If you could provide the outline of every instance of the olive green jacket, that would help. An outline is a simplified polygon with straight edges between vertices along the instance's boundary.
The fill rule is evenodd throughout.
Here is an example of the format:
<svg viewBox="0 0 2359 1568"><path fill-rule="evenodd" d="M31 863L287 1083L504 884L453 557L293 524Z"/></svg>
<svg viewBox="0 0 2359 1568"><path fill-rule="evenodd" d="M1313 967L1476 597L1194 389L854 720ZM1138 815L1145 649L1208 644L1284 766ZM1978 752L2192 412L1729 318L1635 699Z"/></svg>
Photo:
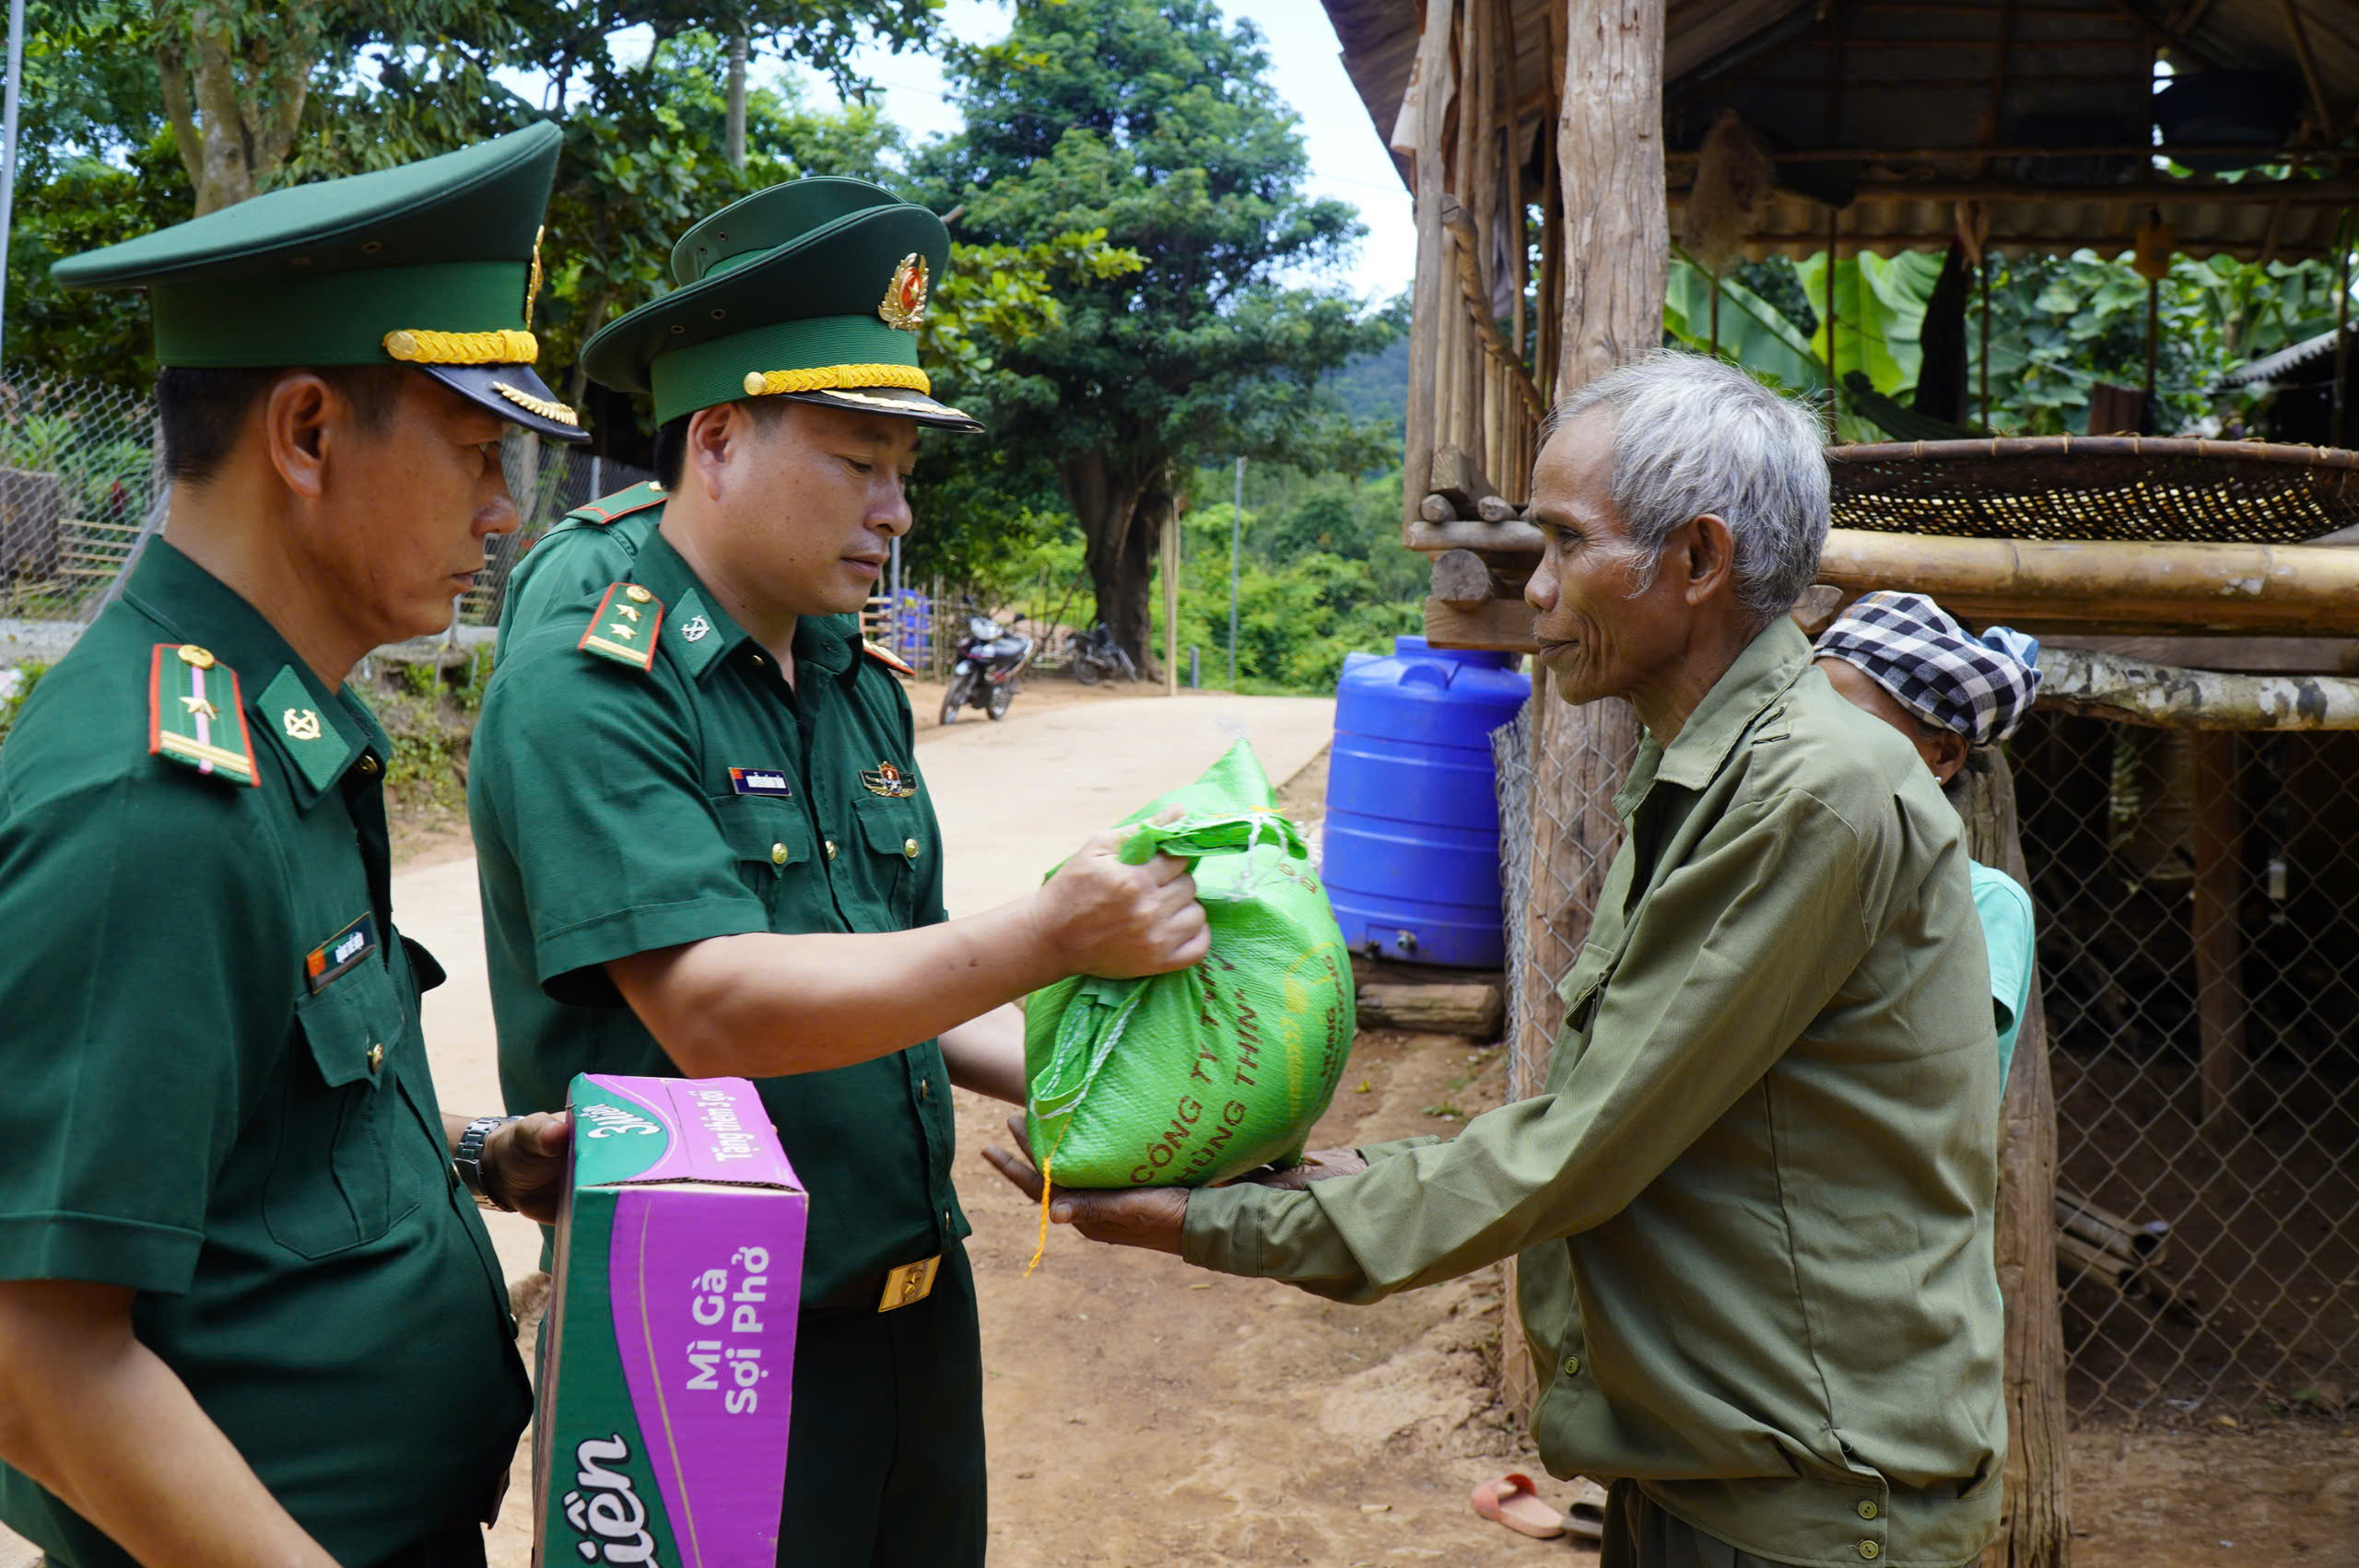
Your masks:
<svg viewBox="0 0 2359 1568"><path fill-rule="evenodd" d="M1518 1257L1520 1307L1542 1380L1531 1426L1552 1472L1637 1480L1665 1509L1740 1549L1782 1563L1950 1565L1970 1561L1996 1529L2005 1439L2001 1382L2002 1319L1993 1252L1998 1079L1987 965L1959 821L1907 742L1833 693L1790 620L1781 616L1747 647L1667 748L1648 738L1614 805L1626 825L1586 944L1560 989L1567 1009L1543 1094L1475 1118L1450 1142L1419 1139L1370 1150L1370 1169L1293 1194L1249 1185L1192 1194L1183 1245L1190 1261L1357 1303Z"/></svg>

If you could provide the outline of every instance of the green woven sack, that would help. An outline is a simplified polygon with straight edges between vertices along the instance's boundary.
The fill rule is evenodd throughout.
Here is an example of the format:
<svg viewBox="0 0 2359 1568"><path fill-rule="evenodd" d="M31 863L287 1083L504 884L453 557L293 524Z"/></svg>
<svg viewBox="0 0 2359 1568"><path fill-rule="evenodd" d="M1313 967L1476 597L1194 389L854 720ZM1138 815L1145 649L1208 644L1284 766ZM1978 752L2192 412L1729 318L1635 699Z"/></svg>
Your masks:
<svg viewBox="0 0 2359 1568"><path fill-rule="evenodd" d="M1210 954L1188 970L1125 981L1075 977L1036 992L1026 1004L1030 1151L1051 1182L1067 1187L1200 1186L1226 1180L1269 1163L1293 1164L1342 1076L1356 1026L1348 952L1299 830L1277 812L1273 790L1248 744L1241 741L1199 779L1133 813L1119 825L1140 825L1121 853L1126 863L1142 863L1159 850L1190 860L1210 926ZM1170 824L1147 822L1174 806L1184 813Z"/></svg>

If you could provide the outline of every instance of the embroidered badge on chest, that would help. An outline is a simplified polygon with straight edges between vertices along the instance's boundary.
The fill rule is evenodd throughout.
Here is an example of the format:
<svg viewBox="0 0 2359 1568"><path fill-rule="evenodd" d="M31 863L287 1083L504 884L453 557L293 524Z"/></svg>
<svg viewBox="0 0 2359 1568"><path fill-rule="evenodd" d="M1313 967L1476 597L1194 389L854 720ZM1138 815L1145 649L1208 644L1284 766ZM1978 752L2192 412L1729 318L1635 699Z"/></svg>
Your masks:
<svg viewBox="0 0 2359 1568"><path fill-rule="evenodd" d="M734 790L736 794L783 797L792 796L792 790L785 774L780 770L731 766L728 771Z"/></svg>
<svg viewBox="0 0 2359 1568"><path fill-rule="evenodd" d="M373 914L365 914L306 955L304 962L305 979L311 991L315 994L376 952L379 945Z"/></svg>
<svg viewBox="0 0 2359 1568"><path fill-rule="evenodd" d="M859 777L863 786L873 794L891 798L910 798L918 792L918 781L888 761L881 761L875 768L863 772Z"/></svg>

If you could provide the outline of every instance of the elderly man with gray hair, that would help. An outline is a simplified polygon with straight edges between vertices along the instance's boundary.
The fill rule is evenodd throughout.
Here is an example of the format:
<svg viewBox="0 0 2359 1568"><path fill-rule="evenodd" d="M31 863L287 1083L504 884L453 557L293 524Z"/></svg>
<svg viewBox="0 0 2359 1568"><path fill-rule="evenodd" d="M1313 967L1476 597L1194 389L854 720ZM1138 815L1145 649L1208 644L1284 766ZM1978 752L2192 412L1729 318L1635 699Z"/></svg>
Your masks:
<svg viewBox="0 0 2359 1568"><path fill-rule="evenodd" d="M1518 1257L1520 1314L1542 1382L1530 1425L1549 1470L1612 1481L1602 1553L1606 1566L1773 1563L1946 1568L1972 1562L1997 1528L2002 1470L2001 1305L1992 1249L1999 1076L1987 965L1959 822L1907 739L1836 694L1787 610L1813 578L1829 516L1827 469L1812 414L1727 365L1662 354L1602 377L1554 412L1535 466L1532 513L1546 548L1529 587L1544 671L1564 701L1629 700L1648 733L1615 805L1625 827L1583 949L1559 988L1565 1011L1543 1094L1472 1119L1459 1136L1320 1153L1300 1170L1218 1189L1053 1194L1050 1214L1097 1239L1172 1250L1203 1266L1360 1303ZM992 1150L993 1164L1037 1196L1037 1176L1015 1156Z"/></svg>

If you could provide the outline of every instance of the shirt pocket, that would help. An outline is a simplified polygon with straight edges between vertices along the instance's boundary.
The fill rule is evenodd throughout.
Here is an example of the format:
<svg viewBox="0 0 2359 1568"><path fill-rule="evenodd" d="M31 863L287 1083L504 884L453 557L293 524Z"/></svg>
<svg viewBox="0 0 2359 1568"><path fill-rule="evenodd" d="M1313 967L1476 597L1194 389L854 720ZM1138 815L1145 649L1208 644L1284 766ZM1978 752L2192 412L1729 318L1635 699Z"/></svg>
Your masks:
<svg viewBox="0 0 2359 1568"><path fill-rule="evenodd" d="M924 811L915 798L868 797L852 802L858 839L851 870L863 913L874 912L880 930L907 930L914 923L914 905L930 837Z"/></svg>
<svg viewBox="0 0 2359 1568"><path fill-rule="evenodd" d="M411 1019L382 961L373 954L297 1005L298 1041L282 1073L278 1139L263 1200L264 1223L277 1244L306 1258L319 1258L376 1241L421 1200L416 1192L398 1203L393 1187L392 1144L400 1095L383 1069L387 1058L403 1045Z"/></svg>
<svg viewBox="0 0 2359 1568"><path fill-rule="evenodd" d="M811 881L812 834L801 809L792 800L731 796L714 802L716 813L744 883L762 900L772 919L772 929L804 929L801 925L780 926L780 917L793 913Z"/></svg>

